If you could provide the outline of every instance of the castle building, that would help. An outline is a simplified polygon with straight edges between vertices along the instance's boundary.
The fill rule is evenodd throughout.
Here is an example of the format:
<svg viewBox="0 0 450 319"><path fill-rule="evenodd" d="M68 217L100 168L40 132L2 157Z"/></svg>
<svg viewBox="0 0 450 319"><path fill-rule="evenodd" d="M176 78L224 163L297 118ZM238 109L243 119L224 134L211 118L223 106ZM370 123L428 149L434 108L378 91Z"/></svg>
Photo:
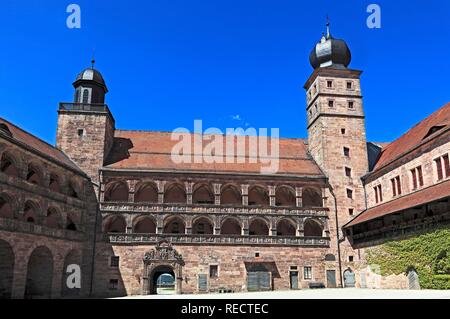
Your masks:
<svg viewBox="0 0 450 319"><path fill-rule="evenodd" d="M102 75L93 66L80 73L73 84L75 89L74 102L59 105L56 148L0 118L0 298L103 297L157 294L162 275L172 275L177 294L348 287L373 287L365 255L366 249L385 242L448 224L450 217L449 196L450 104L446 105L392 143L367 143L361 84L362 71L350 69L351 54L346 42L332 37L328 26L327 32L311 51L310 61L314 70L305 85L308 139L276 138L279 148L279 169L275 174L261 171L262 163L251 161L249 154L235 154L233 163L200 162L175 162L171 156L176 142L170 132L120 130L116 128L113 114L104 102L108 90ZM80 265L82 277L81 289L68 289L68 265ZM408 276L401 276L392 281L384 280L381 287L410 288ZM234 136L232 142L241 141L249 149L253 138ZM186 132L191 140L212 138ZM227 136L214 136L225 141Z"/></svg>

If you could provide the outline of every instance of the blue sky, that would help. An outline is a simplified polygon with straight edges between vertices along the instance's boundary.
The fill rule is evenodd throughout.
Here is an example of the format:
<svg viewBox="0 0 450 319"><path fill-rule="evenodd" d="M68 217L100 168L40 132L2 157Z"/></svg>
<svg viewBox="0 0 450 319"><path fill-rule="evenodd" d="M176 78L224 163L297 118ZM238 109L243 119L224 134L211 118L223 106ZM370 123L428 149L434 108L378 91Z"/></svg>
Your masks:
<svg viewBox="0 0 450 319"><path fill-rule="evenodd" d="M183 127L193 130L194 119L203 119L204 127L233 128L247 124L256 128L280 128L281 137L306 137L305 93L302 87L312 71L308 59L309 53L325 29L325 16L330 14L333 36L346 39L353 55L351 67L363 70L362 85L365 106L368 139L372 141L391 141L450 100L449 78L450 70L450 4L449 0L406 1L378 0L382 10L382 28L377 30L366 28L367 6L375 1L355 0L340 1L330 0L305 1L293 0L140 0L117 1L59 0L2 0L0 4L0 115L53 144L55 139L58 102L72 101L73 93L72 83L79 72L89 64L94 49L98 68L105 77L109 90L107 102L115 117L117 127L122 129L167 130ZM66 8L71 2L81 5L81 30L66 28Z"/></svg>

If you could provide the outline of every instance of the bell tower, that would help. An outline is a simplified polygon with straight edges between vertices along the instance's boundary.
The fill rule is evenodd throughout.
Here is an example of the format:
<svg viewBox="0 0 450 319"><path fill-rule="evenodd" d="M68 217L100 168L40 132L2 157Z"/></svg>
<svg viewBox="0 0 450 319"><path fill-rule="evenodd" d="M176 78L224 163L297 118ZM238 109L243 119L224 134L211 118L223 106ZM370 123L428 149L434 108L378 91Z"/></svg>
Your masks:
<svg viewBox="0 0 450 319"><path fill-rule="evenodd" d="M305 85L307 106L307 121L309 152L328 177L336 201L338 221L337 230L342 241L343 235L340 228L365 208L365 195L361 177L368 172L368 161L365 124L360 78L362 71L347 68L351 61L351 53L345 41L333 37L330 32L330 26L327 22L327 31L313 49L310 55L310 62L314 70ZM344 244L341 258L343 262L357 261L358 257L348 244ZM330 200L330 207L335 207L334 203Z"/></svg>
<svg viewBox="0 0 450 319"><path fill-rule="evenodd" d="M60 149L74 161L86 174L90 176L94 185L99 183L99 170L104 164L104 162L113 144L115 125L115 121L108 107L105 103L105 96L108 90L104 80L100 72L94 68L94 61L92 61L92 66L82 71L77 77L73 85L75 89L74 99L74 103L60 103L58 114L57 141L56 145Z"/></svg>

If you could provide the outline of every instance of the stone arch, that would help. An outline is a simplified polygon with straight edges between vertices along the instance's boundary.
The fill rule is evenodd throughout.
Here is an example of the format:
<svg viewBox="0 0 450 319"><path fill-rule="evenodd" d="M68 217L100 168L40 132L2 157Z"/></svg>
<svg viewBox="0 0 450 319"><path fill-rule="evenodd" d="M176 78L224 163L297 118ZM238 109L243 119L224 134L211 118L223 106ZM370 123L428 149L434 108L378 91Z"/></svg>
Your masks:
<svg viewBox="0 0 450 319"><path fill-rule="evenodd" d="M110 215L105 218L103 222L103 231L106 233L126 233L126 226L127 226L125 218L121 215Z"/></svg>
<svg viewBox="0 0 450 319"><path fill-rule="evenodd" d="M137 203L145 202L150 203L158 203L158 189L156 184L152 182L143 182L136 187L136 191L134 199Z"/></svg>
<svg viewBox="0 0 450 319"><path fill-rule="evenodd" d="M26 181L30 183L38 185L43 186L43 170L40 166L35 163L29 163L27 169Z"/></svg>
<svg viewBox="0 0 450 319"><path fill-rule="evenodd" d="M0 299L10 299L12 296L12 290L14 270L15 255L12 246L7 242L3 240L0 240Z"/></svg>
<svg viewBox="0 0 450 319"><path fill-rule="evenodd" d="M26 299L45 298L50 298L52 290L53 266L53 256L49 248L45 246L39 246L33 250L28 260L27 273L26 278L25 297Z"/></svg>
<svg viewBox="0 0 450 319"><path fill-rule="evenodd" d="M126 182L110 182L106 187L106 192L105 190L104 198L105 202L127 202L129 197L129 190L128 186Z"/></svg>
<svg viewBox="0 0 450 319"><path fill-rule="evenodd" d="M51 175L50 173L49 188L50 190L54 192L61 193L61 179L57 174L53 173Z"/></svg>
<svg viewBox="0 0 450 319"><path fill-rule="evenodd" d="M185 228L186 226L184 220L179 216L170 216L165 219L164 224L163 233L166 234L185 234Z"/></svg>
<svg viewBox="0 0 450 319"><path fill-rule="evenodd" d="M323 235L323 227L320 222L314 219L307 219L304 223L304 237L322 237Z"/></svg>
<svg viewBox="0 0 450 319"><path fill-rule="evenodd" d="M49 207L47 211L46 216L44 220L44 224L46 227L53 228L61 228L62 224L62 218L61 214L57 208L53 207Z"/></svg>
<svg viewBox="0 0 450 319"><path fill-rule="evenodd" d="M303 207L323 207L323 200L320 191L316 189L307 187L302 189L302 199Z"/></svg>
<svg viewBox="0 0 450 319"><path fill-rule="evenodd" d="M355 274L351 268L349 268L345 270L343 274L344 280L344 287L347 288L354 288L356 285L356 281Z"/></svg>
<svg viewBox="0 0 450 319"><path fill-rule="evenodd" d="M0 193L0 218L5 218L14 219L15 215L15 207L13 199L10 195L6 193L2 193L1 195Z"/></svg>
<svg viewBox="0 0 450 319"><path fill-rule="evenodd" d="M296 195L295 191L292 187L286 186L283 185L276 188L276 194L275 192L276 202L276 206L295 207L296 205Z"/></svg>
<svg viewBox="0 0 450 319"><path fill-rule="evenodd" d="M206 234L210 235L214 234L214 223L208 217L204 216L201 216L194 219L192 225L192 233L195 234L199 235Z"/></svg>
<svg viewBox="0 0 450 319"><path fill-rule="evenodd" d="M221 197L221 204L224 205L242 205L242 197L238 187L228 184L230 185L226 185L222 188Z"/></svg>
<svg viewBox="0 0 450 319"><path fill-rule="evenodd" d="M73 288L69 287L67 280L72 273L67 271L70 265L76 265L81 268L82 263L82 259L81 252L76 249L72 249L65 257L64 262L61 291L61 296L64 298L74 298L80 296L80 288ZM70 284L72 281L69 282Z"/></svg>
<svg viewBox="0 0 450 319"><path fill-rule="evenodd" d="M282 218L277 224L277 236L290 236L292 237L296 236L296 225L294 222L287 218Z"/></svg>
<svg viewBox="0 0 450 319"><path fill-rule="evenodd" d="M252 219L249 224L249 235L252 236L269 236L269 232L270 230L267 221L262 218L257 217Z"/></svg>
<svg viewBox="0 0 450 319"><path fill-rule="evenodd" d="M224 235L241 235L242 233L242 228L241 224L239 220L233 217L228 217L222 222L221 227L221 234Z"/></svg>
<svg viewBox="0 0 450 319"><path fill-rule="evenodd" d="M176 183L174 183L167 186L166 189L164 197L164 201L165 203L174 204L186 204L187 200L186 193L185 189L183 185Z"/></svg>
<svg viewBox="0 0 450 319"><path fill-rule="evenodd" d="M22 217L23 221L30 223L38 223L40 220L41 210L39 204L31 200L27 200L29 201L26 201L24 207L23 215Z"/></svg>
<svg viewBox="0 0 450 319"><path fill-rule="evenodd" d="M254 186L249 190L248 195L248 202L249 206L266 206L270 204L270 201L267 189L261 186Z"/></svg>
<svg viewBox="0 0 450 319"><path fill-rule="evenodd" d="M13 156L7 152L4 152L1 157L0 164L0 171L6 174L12 176L17 177L19 176L19 172L18 167L19 167L17 159Z"/></svg>
<svg viewBox="0 0 450 319"><path fill-rule="evenodd" d="M157 226L155 221L152 217L148 216L139 216L133 220L133 233L144 234L156 234L156 232Z"/></svg>
<svg viewBox="0 0 450 319"><path fill-rule="evenodd" d="M210 186L206 184L197 184L199 185L195 185L193 192L192 199L193 203L196 204L214 204L215 202L215 198L214 193Z"/></svg>

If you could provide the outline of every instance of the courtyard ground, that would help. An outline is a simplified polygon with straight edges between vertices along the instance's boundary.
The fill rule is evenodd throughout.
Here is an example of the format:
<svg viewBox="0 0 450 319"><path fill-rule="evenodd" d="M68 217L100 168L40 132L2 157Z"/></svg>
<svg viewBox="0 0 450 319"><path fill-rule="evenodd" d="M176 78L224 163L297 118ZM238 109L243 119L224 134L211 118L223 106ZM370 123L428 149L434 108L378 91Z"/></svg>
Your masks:
<svg viewBox="0 0 450 319"><path fill-rule="evenodd" d="M372 289L312 289L310 290L284 291L264 292L241 293L227 294L214 294L192 295L164 295L138 296L126 297L117 299L450 299L450 290L394 290Z"/></svg>

